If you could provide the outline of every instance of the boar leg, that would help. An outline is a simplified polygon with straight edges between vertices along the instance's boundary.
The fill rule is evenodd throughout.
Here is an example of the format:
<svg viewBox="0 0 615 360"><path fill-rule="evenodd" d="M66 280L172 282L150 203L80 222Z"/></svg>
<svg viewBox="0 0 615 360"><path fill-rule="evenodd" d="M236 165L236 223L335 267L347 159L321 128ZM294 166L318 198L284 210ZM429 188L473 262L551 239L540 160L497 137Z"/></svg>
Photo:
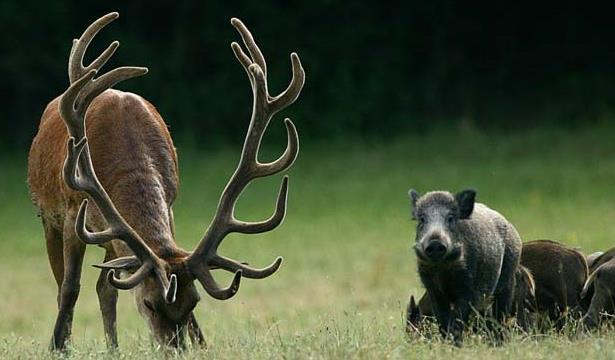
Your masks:
<svg viewBox="0 0 615 360"><path fill-rule="evenodd" d="M444 294L435 291L431 291L429 296L433 301L432 306L435 313L436 318L438 322L440 332L445 339L448 336L451 319L451 311L450 304L448 300Z"/></svg>
<svg viewBox="0 0 615 360"><path fill-rule="evenodd" d="M491 331L497 344L499 344L503 341L505 333L504 334L503 327L506 322L506 318L511 315L515 284L515 278L510 276L500 289L498 293L494 294L494 316L495 324L492 321L488 322L493 324Z"/></svg>
<svg viewBox="0 0 615 360"><path fill-rule="evenodd" d="M454 311L449 330L453 337L454 344L457 346L461 346L463 341L463 334L464 330L469 318L471 310L472 310L470 301L466 299L460 299L454 303Z"/></svg>
<svg viewBox="0 0 615 360"><path fill-rule="evenodd" d="M511 314L512 303L514 292L514 287L515 283L514 278L510 278L507 283L494 297L494 316L498 323L503 324L505 321L507 316Z"/></svg>

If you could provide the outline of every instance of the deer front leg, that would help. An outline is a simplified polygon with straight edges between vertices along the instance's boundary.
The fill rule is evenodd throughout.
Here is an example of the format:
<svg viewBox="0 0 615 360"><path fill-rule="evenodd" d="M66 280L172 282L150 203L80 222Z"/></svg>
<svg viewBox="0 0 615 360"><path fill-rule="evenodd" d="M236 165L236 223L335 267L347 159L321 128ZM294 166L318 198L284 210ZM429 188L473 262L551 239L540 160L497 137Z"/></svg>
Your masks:
<svg viewBox="0 0 615 360"><path fill-rule="evenodd" d="M74 229L75 222L74 217L67 217L64 224L63 235L63 244L64 272L59 295L59 309L54 328L53 338L49 347L53 350L65 350L66 344L70 337L71 333L72 324L74 309L80 290L80 280L83 260L85 249L85 244L80 241L76 235Z"/></svg>
<svg viewBox="0 0 615 360"><path fill-rule="evenodd" d="M189 317L187 325L188 334L193 345L197 345L205 349L207 346L204 336L193 312L192 312Z"/></svg>
<svg viewBox="0 0 615 360"><path fill-rule="evenodd" d="M96 286L100 309L102 316L104 331L108 348L112 350L117 349L118 345L117 335L116 314L118 295L118 290L107 281L107 274L110 269L103 269L100 273ZM106 251L104 261L105 263L117 257L112 248L106 248Z"/></svg>

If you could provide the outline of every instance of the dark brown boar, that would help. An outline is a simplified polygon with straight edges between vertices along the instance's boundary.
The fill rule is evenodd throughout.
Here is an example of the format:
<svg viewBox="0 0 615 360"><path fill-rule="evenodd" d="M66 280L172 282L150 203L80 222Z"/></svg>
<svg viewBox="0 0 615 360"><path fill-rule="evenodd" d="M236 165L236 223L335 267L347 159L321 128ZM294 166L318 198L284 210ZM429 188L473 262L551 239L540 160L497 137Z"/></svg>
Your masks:
<svg viewBox="0 0 615 360"><path fill-rule="evenodd" d="M580 295L588 276L588 266L584 255L578 251L552 240L535 240L524 243L521 256L521 264L529 269L534 279L535 285L536 311L548 314L549 320L557 322L558 328L563 325L562 321L571 310L580 311Z"/></svg>
<svg viewBox="0 0 615 360"><path fill-rule="evenodd" d="M591 259L590 275L585 284L582 291L581 296L587 309L587 311L583 318L583 324L589 329L596 327L600 323L601 314L615 314L615 306L613 293L615 289L615 247L602 254L595 253L587 257Z"/></svg>

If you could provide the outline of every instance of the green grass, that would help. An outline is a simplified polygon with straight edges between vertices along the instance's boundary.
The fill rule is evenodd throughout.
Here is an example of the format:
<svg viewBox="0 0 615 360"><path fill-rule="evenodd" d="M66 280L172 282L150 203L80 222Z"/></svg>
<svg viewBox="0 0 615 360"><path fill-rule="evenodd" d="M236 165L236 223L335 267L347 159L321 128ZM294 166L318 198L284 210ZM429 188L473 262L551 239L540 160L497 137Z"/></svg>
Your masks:
<svg viewBox="0 0 615 360"><path fill-rule="evenodd" d="M506 135L450 132L401 137L389 142L357 142L304 145L291 174L288 216L280 229L259 236L230 236L220 249L223 254L258 265L265 265L281 254L286 260L279 272L266 280L244 280L237 296L221 303L204 294L196 312L210 346L207 352L192 349L182 355L160 352L150 340L147 327L139 317L129 292L122 292L118 310L121 353L114 355L106 354L94 285L98 274L93 267L85 266L73 331L73 355L77 358L145 357L260 358L444 358L453 355L460 358L523 358L582 357L615 358L615 337L611 331L572 337L550 334L543 336L514 336L511 341L495 349L478 337L471 338L461 351L437 340L408 339L403 332L402 317L409 294L423 293L415 271L415 259L410 247L414 236L406 192L412 186L421 192L437 189L459 190L469 186L478 189L478 199L504 214L515 225L524 239L551 238L590 252L615 246L615 129L606 127L572 132L544 130ZM0 159L0 319L0 358L44 357L54 321L56 288L47 262L42 228L27 194L25 154ZM180 148L180 193L175 209L178 243L189 250L195 246L211 218L220 191L234 167L240 149L235 148L201 153ZM259 219L271 213L280 178L257 180L241 198L237 214L243 219ZM101 262L102 252L93 246L86 255L85 264ZM220 274L221 282L230 279L228 274Z"/></svg>

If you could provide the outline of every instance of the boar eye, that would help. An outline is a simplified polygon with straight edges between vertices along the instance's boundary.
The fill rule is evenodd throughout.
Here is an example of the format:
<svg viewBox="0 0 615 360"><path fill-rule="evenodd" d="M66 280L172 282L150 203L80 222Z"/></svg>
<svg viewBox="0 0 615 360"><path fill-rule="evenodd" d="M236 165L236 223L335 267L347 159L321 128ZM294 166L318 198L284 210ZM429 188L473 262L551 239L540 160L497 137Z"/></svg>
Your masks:
<svg viewBox="0 0 615 360"><path fill-rule="evenodd" d="M419 215L418 218L418 223L419 225L423 225L424 224L426 220L424 215Z"/></svg>
<svg viewBox="0 0 615 360"><path fill-rule="evenodd" d="M454 214L450 213L449 213L446 218L447 223L449 223L449 224L453 222L454 222L455 218Z"/></svg>

